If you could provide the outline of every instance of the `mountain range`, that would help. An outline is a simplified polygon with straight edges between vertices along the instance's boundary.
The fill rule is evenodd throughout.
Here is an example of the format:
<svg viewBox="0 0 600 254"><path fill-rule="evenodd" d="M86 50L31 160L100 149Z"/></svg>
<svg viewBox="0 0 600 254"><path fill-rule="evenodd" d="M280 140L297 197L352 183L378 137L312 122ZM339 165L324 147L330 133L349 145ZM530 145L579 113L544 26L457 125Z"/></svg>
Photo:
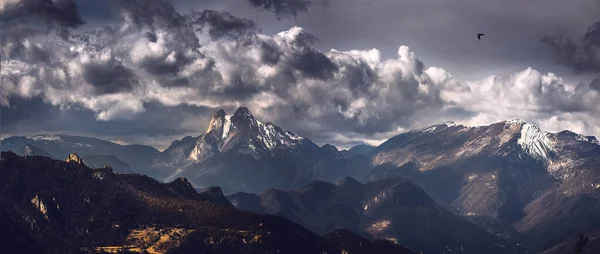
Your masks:
<svg viewBox="0 0 600 254"><path fill-rule="evenodd" d="M400 134L375 147L364 145L341 151L331 145L319 146L309 139L256 119L247 108L239 107L231 116L221 109L214 114L206 130L196 137L189 136L174 142L162 152L148 146L118 144L93 138L58 135L43 135L32 137L12 137L2 140L2 150L10 150L22 156L39 155L62 159L74 151L93 167L110 166L118 173L140 173L153 177L161 183L184 179L197 189L205 189L204 197L226 205L223 192L238 209L264 214L277 214L320 234L325 234L337 229L348 229L329 236L354 234L368 238L387 238L413 249L444 253L474 253L483 250L487 253L510 251L521 253L557 253L582 231L593 236L600 228L600 144L596 138L567 131L550 133L520 120L509 120L485 126L469 127L446 122ZM372 203L376 204L371 212L363 207Z"/></svg>
<svg viewBox="0 0 600 254"><path fill-rule="evenodd" d="M460 216L449 211L435 201L416 184L401 178L381 180L363 184L352 178L346 177L335 184L321 181L316 181L298 190L286 191L271 189L259 195L248 193L238 193L228 196L229 200L239 209L260 214L277 214L305 226L314 232L322 234L341 228L349 230L368 238L386 239L411 249L431 253L495 253L502 254L519 252L510 242L499 238L469 222Z"/></svg>
<svg viewBox="0 0 600 254"><path fill-rule="evenodd" d="M392 253L409 254L413 252L385 240L371 241L349 232L335 231L326 236L320 236L284 218L271 215L258 215L241 211L229 206L212 203L196 192L188 181L181 178L169 183L161 183L149 177L138 174L115 174L110 167L91 169L80 161L62 161L40 156L21 157L11 152L2 152L0 163L0 231L2 248L10 253Z"/></svg>

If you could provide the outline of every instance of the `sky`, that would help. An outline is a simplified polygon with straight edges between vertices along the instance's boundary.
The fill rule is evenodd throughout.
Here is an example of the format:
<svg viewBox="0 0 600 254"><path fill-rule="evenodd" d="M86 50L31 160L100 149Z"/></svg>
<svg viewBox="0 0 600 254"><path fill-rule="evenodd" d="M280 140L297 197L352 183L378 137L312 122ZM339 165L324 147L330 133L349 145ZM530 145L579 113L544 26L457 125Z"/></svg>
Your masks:
<svg viewBox="0 0 600 254"><path fill-rule="evenodd" d="M322 145L328 142L344 149L362 143L376 145L399 133L446 121L475 126L518 118L552 132L569 130L586 135L600 136L600 22L600 0L590 0L247 0L0 0L1 78L0 84L1 136L58 133L98 137L122 143L148 144L163 150L174 140L204 132L213 113L222 108L231 113L239 106L247 106L257 119L275 124ZM477 40L477 33L484 33L482 40Z"/></svg>

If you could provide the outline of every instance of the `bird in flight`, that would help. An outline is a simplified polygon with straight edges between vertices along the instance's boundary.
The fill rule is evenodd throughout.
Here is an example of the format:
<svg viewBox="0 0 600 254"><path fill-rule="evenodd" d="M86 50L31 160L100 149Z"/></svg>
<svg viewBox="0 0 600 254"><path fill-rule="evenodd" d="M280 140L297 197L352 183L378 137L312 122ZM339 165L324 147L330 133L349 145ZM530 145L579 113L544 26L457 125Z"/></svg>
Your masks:
<svg viewBox="0 0 600 254"><path fill-rule="evenodd" d="M484 35L483 33L478 33L477 36L478 39L481 40L481 36L485 36Z"/></svg>

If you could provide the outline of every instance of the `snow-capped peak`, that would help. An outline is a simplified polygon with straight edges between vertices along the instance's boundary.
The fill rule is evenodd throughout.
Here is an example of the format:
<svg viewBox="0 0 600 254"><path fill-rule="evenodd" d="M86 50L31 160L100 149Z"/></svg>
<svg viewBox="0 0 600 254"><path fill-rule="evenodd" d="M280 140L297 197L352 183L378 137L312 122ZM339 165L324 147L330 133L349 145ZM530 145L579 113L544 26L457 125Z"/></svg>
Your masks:
<svg viewBox="0 0 600 254"><path fill-rule="evenodd" d="M535 158L543 161L547 163L551 163L551 157L554 150L552 142L548 136L547 132L541 130L538 126L530 124L523 124L520 132L520 136L517 142L522 148L526 152Z"/></svg>
<svg viewBox="0 0 600 254"><path fill-rule="evenodd" d="M437 124L437 126L440 126L453 127L457 125L452 121L447 121Z"/></svg>
<svg viewBox="0 0 600 254"><path fill-rule="evenodd" d="M244 107L240 107L231 115L227 115L224 110L219 110L214 114L204 135L198 142L188 157L188 159L195 162L199 162L217 153L221 152L230 151L230 149L249 148L253 150L272 151L276 149L288 149L304 142L303 138L296 135L291 132L282 130L282 129L270 123L265 124L255 119L248 109Z"/></svg>
<svg viewBox="0 0 600 254"><path fill-rule="evenodd" d="M505 122L508 125L513 125L524 124L526 123L522 120L517 118L518 119L515 119L509 120Z"/></svg>
<svg viewBox="0 0 600 254"><path fill-rule="evenodd" d="M259 121L257 121L259 129L258 140L262 141L265 147L270 150L278 146L291 146L295 145L303 139L300 137L288 131L284 131L279 128L271 123L264 124Z"/></svg>

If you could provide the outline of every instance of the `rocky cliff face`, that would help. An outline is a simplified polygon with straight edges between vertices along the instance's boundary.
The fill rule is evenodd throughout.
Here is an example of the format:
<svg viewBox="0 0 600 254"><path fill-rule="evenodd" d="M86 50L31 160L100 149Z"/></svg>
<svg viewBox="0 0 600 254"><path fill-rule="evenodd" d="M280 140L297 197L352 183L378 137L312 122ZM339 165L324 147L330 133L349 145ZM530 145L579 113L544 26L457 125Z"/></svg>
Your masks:
<svg viewBox="0 0 600 254"><path fill-rule="evenodd" d="M82 158L80 157L75 153L71 153L67 158L65 161L68 162L74 162L80 164L85 165L85 164Z"/></svg>
<svg viewBox="0 0 600 254"><path fill-rule="evenodd" d="M219 185L227 193L238 191L260 192L272 187L283 188L288 188L305 184L314 179L331 180L336 180L342 177L346 171L345 158L335 147L328 145L320 147L309 140L298 136L289 131L285 131L270 123L263 123L255 118L247 108L240 107L232 115L228 115L222 110L217 111L213 116L206 131L196 138L187 137L180 141L176 141L159 156L154 162L155 171L165 171L171 173L164 179L168 181L180 177L186 177L198 188L208 187L214 185Z"/></svg>

